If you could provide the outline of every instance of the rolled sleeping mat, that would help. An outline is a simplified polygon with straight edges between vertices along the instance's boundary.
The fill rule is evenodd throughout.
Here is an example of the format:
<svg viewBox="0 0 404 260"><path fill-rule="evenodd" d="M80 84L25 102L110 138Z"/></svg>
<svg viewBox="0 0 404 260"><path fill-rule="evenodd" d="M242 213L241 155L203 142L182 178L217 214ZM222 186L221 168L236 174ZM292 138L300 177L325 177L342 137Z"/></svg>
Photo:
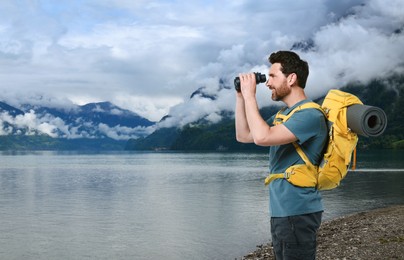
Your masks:
<svg viewBox="0 0 404 260"><path fill-rule="evenodd" d="M386 128L387 124L387 118L385 112L381 109L377 107L365 105L356 104L348 107L347 110L347 120L348 126L351 130L359 135L362 135L368 137L374 137L378 136L382 134Z"/></svg>

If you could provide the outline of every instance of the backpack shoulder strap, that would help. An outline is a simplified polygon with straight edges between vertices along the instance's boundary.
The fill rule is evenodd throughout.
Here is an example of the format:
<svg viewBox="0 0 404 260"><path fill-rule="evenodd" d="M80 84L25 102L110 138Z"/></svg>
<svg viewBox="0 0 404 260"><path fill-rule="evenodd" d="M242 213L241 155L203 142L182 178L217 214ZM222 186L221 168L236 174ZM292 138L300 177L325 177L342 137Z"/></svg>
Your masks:
<svg viewBox="0 0 404 260"><path fill-rule="evenodd" d="M298 142L293 142L293 144L297 152L302 159L309 168L313 168L314 169L315 167L311 162L308 157L299 144L296 143Z"/></svg>
<svg viewBox="0 0 404 260"><path fill-rule="evenodd" d="M286 115L283 115L282 113L285 109L286 108L281 109L276 115L274 120L274 124L277 125L277 124L281 124L287 121L294 113L303 109L312 108L314 108L320 110L325 116L325 113L319 104L318 104L314 102L309 102L305 103L296 107Z"/></svg>
<svg viewBox="0 0 404 260"><path fill-rule="evenodd" d="M322 110L321 106L314 102L308 102L296 107L286 115L281 114L286 108L281 109L276 115L274 121L274 125L282 124L288 120L294 113L303 109L314 108L319 110L326 116L325 112ZM267 185L271 182L276 179L283 178L288 179L291 173L292 175L295 167L301 166L299 165L293 165L287 169L284 173L275 173L269 174L265 181L265 185ZM316 166L311 163L307 156L297 142L292 142L297 152L309 169L313 172L317 172Z"/></svg>
<svg viewBox="0 0 404 260"><path fill-rule="evenodd" d="M325 117L326 117L326 113L325 112L320 105L314 102L308 102L296 107L286 115L282 115L281 113L284 109L280 110L277 114L275 118L274 123L275 125L283 123L287 121L294 113L303 109L313 108L317 109L322 112ZM293 142L293 144L297 152L302 159L309 168L315 168L315 166L311 163L309 159L301 147L297 142Z"/></svg>

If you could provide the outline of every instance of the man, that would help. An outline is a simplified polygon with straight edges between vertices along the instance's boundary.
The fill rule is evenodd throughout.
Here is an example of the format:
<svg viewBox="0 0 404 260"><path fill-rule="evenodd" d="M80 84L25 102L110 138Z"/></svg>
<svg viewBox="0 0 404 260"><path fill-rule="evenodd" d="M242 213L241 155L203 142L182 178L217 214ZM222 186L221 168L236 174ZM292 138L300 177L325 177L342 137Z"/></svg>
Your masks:
<svg viewBox="0 0 404 260"><path fill-rule="evenodd" d="M319 110L313 108L303 109L294 113L284 124L272 125L274 116L266 122L260 115L256 99L256 85L254 73L239 74L241 91L237 92L236 105L236 137L239 142L248 143L254 143L260 146L270 146L269 173L282 173L291 165L305 163L296 151L293 142L297 142L314 165L318 165L327 139L327 129L325 117ZM315 259L317 231L320 225L323 208L320 194L316 188L302 188L293 185L283 178L273 180L269 185L269 192L271 219L271 234L276 259ZM301 60L296 53L289 51L279 51L270 55L269 61L272 65L269 70L269 77L265 85L272 91L272 100L285 102L287 108L281 112L286 115L294 108L309 101L304 90L309 72L308 62Z"/></svg>

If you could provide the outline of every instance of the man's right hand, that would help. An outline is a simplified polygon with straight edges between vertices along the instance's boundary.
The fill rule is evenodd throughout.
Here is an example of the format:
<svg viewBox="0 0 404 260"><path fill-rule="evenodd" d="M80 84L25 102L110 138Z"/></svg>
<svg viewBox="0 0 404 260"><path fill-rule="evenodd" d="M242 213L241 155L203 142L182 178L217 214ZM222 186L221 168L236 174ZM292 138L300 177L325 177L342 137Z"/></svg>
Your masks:
<svg viewBox="0 0 404 260"><path fill-rule="evenodd" d="M254 73L240 73L239 75L240 81L240 85L241 93L244 99L251 98L249 97L254 97L255 99L256 91L256 77Z"/></svg>

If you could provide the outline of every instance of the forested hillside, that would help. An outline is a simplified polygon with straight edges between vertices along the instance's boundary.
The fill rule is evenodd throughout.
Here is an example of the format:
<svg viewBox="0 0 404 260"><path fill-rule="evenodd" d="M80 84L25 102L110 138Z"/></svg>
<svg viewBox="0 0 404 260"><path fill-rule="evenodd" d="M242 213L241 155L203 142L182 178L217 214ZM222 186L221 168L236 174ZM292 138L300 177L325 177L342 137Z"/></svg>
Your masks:
<svg viewBox="0 0 404 260"><path fill-rule="evenodd" d="M119 151L124 149L126 142L112 139L110 138L97 138L99 139L85 138L70 139L62 138L54 138L47 135L4 135L0 137L0 151L69 151L73 150L80 151Z"/></svg>
<svg viewBox="0 0 404 260"><path fill-rule="evenodd" d="M381 136L373 138L360 136L359 141L359 148L398 148L403 149L404 147L404 98L404 75L396 75L386 79L378 79L371 81L368 85L358 84L352 84L342 89L356 95L361 99L364 104L382 108L386 113L388 121L386 130Z"/></svg>

